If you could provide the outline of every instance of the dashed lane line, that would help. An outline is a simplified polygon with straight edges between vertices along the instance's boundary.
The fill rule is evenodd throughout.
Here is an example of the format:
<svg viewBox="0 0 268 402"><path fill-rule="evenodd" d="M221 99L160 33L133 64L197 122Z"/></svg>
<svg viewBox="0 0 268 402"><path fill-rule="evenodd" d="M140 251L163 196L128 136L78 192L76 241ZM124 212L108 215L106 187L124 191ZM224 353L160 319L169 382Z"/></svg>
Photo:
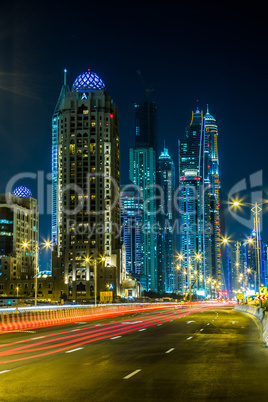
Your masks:
<svg viewBox="0 0 268 402"><path fill-rule="evenodd" d="M64 352L66 353L71 353L82 349L84 348L78 348L68 351Z"/></svg>
<svg viewBox="0 0 268 402"><path fill-rule="evenodd" d="M124 379L128 379L135 375L142 370L140 369L138 369L136 370L123 378Z"/></svg>
<svg viewBox="0 0 268 402"><path fill-rule="evenodd" d="M174 350L176 349L174 348L172 348L170 349L165 352L167 354L173 351Z"/></svg>

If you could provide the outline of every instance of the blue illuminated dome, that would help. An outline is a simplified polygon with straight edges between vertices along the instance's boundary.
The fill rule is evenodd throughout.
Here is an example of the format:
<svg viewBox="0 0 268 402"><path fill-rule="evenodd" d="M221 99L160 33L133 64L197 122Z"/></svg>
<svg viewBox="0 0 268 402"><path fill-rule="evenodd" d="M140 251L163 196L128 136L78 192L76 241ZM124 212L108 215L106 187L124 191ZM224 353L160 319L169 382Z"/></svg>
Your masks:
<svg viewBox="0 0 268 402"><path fill-rule="evenodd" d="M21 198L28 197L32 197L32 194L30 190L25 186L22 185L17 187L13 190L12 194Z"/></svg>
<svg viewBox="0 0 268 402"><path fill-rule="evenodd" d="M72 91L78 92L83 91L103 90L105 89L105 85L101 78L95 73L88 70L89 71L83 73L76 78L72 87Z"/></svg>

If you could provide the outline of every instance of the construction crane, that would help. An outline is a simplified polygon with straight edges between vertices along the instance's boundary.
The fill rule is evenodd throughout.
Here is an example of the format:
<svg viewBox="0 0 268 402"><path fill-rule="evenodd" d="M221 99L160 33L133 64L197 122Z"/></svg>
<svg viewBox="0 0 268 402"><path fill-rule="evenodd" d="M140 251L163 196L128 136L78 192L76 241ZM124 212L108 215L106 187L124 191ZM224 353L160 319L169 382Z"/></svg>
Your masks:
<svg viewBox="0 0 268 402"><path fill-rule="evenodd" d="M137 70L136 72L145 90L146 94L146 100L148 100L149 102L150 97L150 93L153 92L153 88L152 86L148 87L144 84L143 76L142 75L140 70Z"/></svg>

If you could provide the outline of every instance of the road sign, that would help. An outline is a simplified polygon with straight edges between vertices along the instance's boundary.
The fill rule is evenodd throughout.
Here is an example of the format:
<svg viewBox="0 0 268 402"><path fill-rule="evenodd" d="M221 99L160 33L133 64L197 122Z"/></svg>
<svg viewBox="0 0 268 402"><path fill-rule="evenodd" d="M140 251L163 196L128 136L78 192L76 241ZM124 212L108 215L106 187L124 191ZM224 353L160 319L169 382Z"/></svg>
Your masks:
<svg viewBox="0 0 268 402"><path fill-rule="evenodd" d="M236 296L237 300L244 300L244 294L240 294L238 292Z"/></svg>
<svg viewBox="0 0 268 402"><path fill-rule="evenodd" d="M256 297L260 300L268 300L268 295L259 295Z"/></svg>
<svg viewBox="0 0 268 402"><path fill-rule="evenodd" d="M259 287L259 294L262 295L266 295L267 293L267 287Z"/></svg>

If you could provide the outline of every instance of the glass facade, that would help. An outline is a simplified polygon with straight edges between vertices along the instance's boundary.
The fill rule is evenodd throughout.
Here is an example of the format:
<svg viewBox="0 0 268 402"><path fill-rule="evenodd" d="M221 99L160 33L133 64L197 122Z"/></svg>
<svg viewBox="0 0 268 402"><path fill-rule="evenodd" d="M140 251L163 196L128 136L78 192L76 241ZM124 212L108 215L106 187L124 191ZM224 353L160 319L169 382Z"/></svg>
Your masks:
<svg viewBox="0 0 268 402"><path fill-rule="evenodd" d="M210 281L216 281L219 291L224 287L224 279L222 271L220 240L220 198L219 165L217 143L218 131L215 118L210 115L208 108L205 115L198 109L192 113L191 123L186 129L185 139L179 142L180 209L180 252L182 256L181 290L187 292L195 286L196 291L201 291L206 295L211 294L211 289Z"/></svg>
<svg viewBox="0 0 268 402"><path fill-rule="evenodd" d="M158 283L159 291L165 293L170 293L177 290L177 283L175 283L176 276L175 271L175 263L174 259L175 251L175 234L173 230L174 228L175 217L174 202L175 176L175 169L173 161L168 152L168 149L164 148L158 159L157 172L157 184L160 186L161 192L158 202L157 208L158 212L157 216L158 224Z"/></svg>

